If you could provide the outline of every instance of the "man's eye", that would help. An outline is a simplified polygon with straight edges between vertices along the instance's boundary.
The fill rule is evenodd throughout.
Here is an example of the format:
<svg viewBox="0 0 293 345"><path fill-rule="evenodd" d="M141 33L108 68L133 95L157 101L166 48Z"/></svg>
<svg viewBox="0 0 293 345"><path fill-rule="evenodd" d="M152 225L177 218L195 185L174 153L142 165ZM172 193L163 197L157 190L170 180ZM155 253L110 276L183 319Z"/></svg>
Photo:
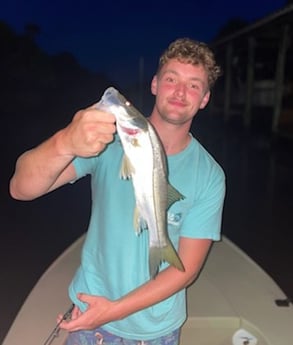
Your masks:
<svg viewBox="0 0 293 345"><path fill-rule="evenodd" d="M200 90L200 85L198 84L191 84L191 88L194 89L198 90L199 88Z"/></svg>
<svg viewBox="0 0 293 345"><path fill-rule="evenodd" d="M175 79L171 77L167 77L166 80L166 81L171 83L175 82Z"/></svg>

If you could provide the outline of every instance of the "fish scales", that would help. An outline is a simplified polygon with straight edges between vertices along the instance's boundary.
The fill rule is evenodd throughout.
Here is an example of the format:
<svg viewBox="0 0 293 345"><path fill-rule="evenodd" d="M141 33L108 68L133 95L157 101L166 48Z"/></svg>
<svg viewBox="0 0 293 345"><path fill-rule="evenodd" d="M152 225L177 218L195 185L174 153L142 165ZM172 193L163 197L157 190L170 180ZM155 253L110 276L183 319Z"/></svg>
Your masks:
<svg viewBox="0 0 293 345"><path fill-rule="evenodd" d="M149 232L149 269L151 278L155 278L163 261L167 261L171 265L184 272L184 267L179 257L168 236L167 225L167 209L175 202L184 198L173 186L168 183L166 156L159 138L149 121L114 88L110 87L104 93L101 99L97 104L97 108L110 112L115 116L116 120L117 131L123 147L124 153L120 174L123 179L131 179L133 184L136 202L136 207L134 211L134 229L139 234L143 229L147 228Z"/></svg>

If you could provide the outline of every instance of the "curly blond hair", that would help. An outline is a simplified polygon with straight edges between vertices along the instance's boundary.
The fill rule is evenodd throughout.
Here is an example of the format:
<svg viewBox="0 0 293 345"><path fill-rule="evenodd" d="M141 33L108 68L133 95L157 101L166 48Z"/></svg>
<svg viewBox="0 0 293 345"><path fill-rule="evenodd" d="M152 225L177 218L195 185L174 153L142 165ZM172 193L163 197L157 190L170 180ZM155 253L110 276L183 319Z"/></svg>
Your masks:
<svg viewBox="0 0 293 345"><path fill-rule="evenodd" d="M221 69L216 63L214 54L209 47L205 43L193 40L189 38L179 38L171 43L161 56L159 60L159 66L158 64L157 74L159 74L163 66L171 59L176 59L181 62L190 64L195 65L202 65L208 74L208 79L209 89L213 86L218 78L221 74Z"/></svg>

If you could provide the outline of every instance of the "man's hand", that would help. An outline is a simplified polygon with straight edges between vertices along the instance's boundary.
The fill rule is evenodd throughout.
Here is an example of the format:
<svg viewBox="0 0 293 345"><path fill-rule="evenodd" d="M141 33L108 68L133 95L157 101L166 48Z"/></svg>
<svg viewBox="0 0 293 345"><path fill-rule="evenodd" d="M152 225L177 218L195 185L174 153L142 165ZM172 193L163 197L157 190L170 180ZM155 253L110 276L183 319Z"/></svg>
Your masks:
<svg viewBox="0 0 293 345"><path fill-rule="evenodd" d="M78 297L80 300L88 305L86 312L81 312L77 306L75 306L72 313L71 320L61 322L60 328L70 331L74 331L88 329L93 329L111 321L118 318L118 314L114 316L115 310L115 306L118 302L108 300L107 298L99 296L95 296L84 294L79 294ZM62 315L59 315L57 321L60 322L62 318Z"/></svg>
<svg viewBox="0 0 293 345"><path fill-rule="evenodd" d="M99 110L94 106L78 111L69 125L61 131L61 137L59 138L60 148L63 154L68 155L84 157L88 157L97 155L105 149L106 145L113 141L114 135L116 131L115 118L112 114Z"/></svg>

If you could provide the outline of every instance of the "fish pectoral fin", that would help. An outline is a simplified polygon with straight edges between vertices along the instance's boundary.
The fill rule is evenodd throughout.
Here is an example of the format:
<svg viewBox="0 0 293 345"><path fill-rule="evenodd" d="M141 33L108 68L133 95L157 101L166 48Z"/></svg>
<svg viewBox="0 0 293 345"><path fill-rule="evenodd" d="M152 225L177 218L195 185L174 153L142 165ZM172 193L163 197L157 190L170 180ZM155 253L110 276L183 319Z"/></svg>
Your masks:
<svg viewBox="0 0 293 345"><path fill-rule="evenodd" d="M129 159L125 154L122 159L122 162L120 172L120 177L123 179L131 179L132 175L133 173L134 175L135 170Z"/></svg>
<svg viewBox="0 0 293 345"><path fill-rule="evenodd" d="M151 278L154 279L157 274L158 273L160 264L164 261L168 262L171 265L175 267L179 270L183 272L185 271L185 270L184 266L175 249L170 241L169 240L167 245L163 247L150 247L149 258L149 269Z"/></svg>
<svg viewBox="0 0 293 345"><path fill-rule="evenodd" d="M135 207L134 212L133 220L133 224L135 231L136 235L139 235L142 231L143 230L147 228L147 223L141 216L139 212L137 207Z"/></svg>
<svg viewBox="0 0 293 345"><path fill-rule="evenodd" d="M174 203L177 201L185 199L185 196L184 196L175 188L170 184L168 184L168 200L167 209Z"/></svg>

